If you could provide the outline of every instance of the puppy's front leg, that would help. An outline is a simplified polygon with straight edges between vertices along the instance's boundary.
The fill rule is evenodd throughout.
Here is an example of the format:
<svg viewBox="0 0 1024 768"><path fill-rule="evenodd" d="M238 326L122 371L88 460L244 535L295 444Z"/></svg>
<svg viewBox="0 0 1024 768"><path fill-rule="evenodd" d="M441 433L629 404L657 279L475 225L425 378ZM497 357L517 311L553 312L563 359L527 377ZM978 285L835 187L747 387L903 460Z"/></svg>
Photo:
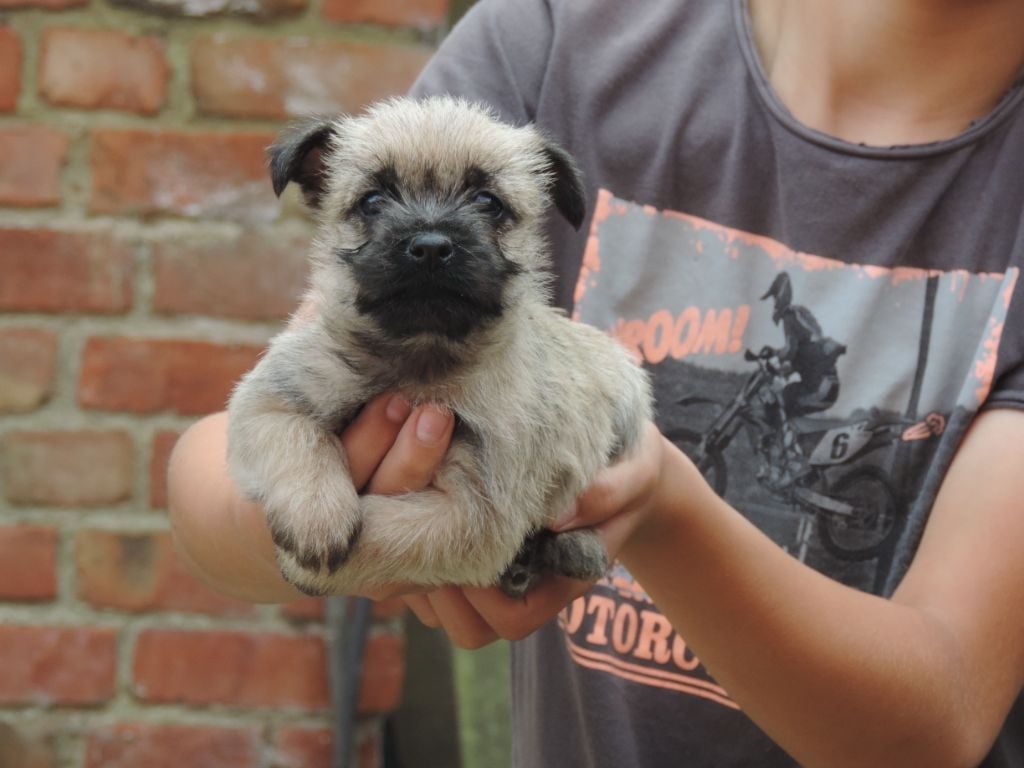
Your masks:
<svg viewBox="0 0 1024 768"><path fill-rule="evenodd" d="M430 488L395 496L364 495L359 499L362 524L358 541L343 565L334 573L302 573L299 578L310 579L303 586L306 591L348 593L394 584L413 584L431 586L453 583L484 586L495 583L499 574L511 560L529 529L529 514L517 507L513 512L496 504L474 464L476 460L463 446L454 444Z"/></svg>
<svg viewBox="0 0 1024 768"><path fill-rule="evenodd" d="M255 407L251 403L233 409L230 415L228 460L231 472L243 493L263 506L279 557L285 577L299 588L308 591L309 575L329 573L339 569L359 534L360 526L359 500L350 478L344 453L337 438L310 417L281 409L279 404L261 403Z"/></svg>

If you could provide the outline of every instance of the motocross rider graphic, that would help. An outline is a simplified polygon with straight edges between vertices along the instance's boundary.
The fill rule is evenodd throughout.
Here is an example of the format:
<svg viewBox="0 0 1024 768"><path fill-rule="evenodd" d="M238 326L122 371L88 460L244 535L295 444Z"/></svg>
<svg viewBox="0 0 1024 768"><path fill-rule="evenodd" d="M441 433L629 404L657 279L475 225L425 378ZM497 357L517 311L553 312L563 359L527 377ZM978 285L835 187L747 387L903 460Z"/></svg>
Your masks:
<svg viewBox="0 0 1024 768"><path fill-rule="evenodd" d="M761 408L756 409L756 415L764 424L760 446L762 462L756 477L769 488L780 489L787 487L808 468L790 421L805 414L826 410L836 402L840 387L836 361L846 350L845 346L824 335L814 315L805 306L793 304L793 291L789 274L783 270L774 280L760 300L774 299L773 322L781 325L785 336L784 346L777 350L766 346L761 351L761 357L772 358L772 368L777 375L772 387L766 389Z"/></svg>

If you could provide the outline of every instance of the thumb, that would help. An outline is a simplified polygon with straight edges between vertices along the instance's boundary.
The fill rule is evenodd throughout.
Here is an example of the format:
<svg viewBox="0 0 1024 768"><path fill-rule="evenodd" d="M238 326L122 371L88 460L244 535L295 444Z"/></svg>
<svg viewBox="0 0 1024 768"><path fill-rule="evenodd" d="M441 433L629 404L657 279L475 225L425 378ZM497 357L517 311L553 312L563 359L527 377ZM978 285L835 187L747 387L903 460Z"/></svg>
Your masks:
<svg viewBox="0 0 1024 768"><path fill-rule="evenodd" d="M574 503L561 513L551 528L554 532L561 532L578 528L591 527L603 522L617 511L621 505L618 498L616 470L619 467L610 467L600 471L582 495L577 498Z"/></svg>

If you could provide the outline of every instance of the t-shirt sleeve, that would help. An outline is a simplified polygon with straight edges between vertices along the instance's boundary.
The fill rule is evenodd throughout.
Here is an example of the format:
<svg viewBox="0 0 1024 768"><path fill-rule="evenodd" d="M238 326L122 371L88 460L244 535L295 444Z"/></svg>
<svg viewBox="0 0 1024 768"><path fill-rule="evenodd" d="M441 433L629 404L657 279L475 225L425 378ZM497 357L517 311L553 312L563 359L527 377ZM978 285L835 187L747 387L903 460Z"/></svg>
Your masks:
<svg viewBox="0 0 1024 768"><path fill-rule="evenodd" d="M448 94L483 102L491 106L507 121L520 124L532 121L546 72L553 35L551 11L548 0L482 0L473 7L454 28L411 88L410 95L415 97Z"/></svg>

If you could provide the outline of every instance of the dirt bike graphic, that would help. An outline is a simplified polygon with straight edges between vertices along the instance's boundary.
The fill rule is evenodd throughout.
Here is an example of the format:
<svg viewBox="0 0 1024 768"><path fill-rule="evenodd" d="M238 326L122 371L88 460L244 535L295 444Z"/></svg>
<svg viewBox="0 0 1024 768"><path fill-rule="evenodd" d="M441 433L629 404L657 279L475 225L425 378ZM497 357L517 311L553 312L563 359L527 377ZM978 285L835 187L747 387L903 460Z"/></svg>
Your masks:
<svg viewBox="0 0 1024 768"><path fill-rule="evenodd" d="M747 350L745 359L758 365L731 401L726 403L703 397L688 397L678 401L682 407L697 406L713 411L714 416L709 426L702 431L679 427L664 434L691 458L719 496L724 495L728 484L728 468L723 453L740 431L748 433L753 453L765 460L773 450L774 463L759 470L756 481L776 499L816 516L819 540L827 551L844 560L864 560L878 556L897 532L897 495L888 472L875 464L862 464L842 474L841 469L896 441L907 442L931 438L944 432L946 417L934 412L919 422L871 413L837 424L835 420L805 417L785 418L773 428L766 414L779 413L780 369L775 350L766 347L759 355ZM806 534L799 553L801 560L806 554Z"/></svg>

